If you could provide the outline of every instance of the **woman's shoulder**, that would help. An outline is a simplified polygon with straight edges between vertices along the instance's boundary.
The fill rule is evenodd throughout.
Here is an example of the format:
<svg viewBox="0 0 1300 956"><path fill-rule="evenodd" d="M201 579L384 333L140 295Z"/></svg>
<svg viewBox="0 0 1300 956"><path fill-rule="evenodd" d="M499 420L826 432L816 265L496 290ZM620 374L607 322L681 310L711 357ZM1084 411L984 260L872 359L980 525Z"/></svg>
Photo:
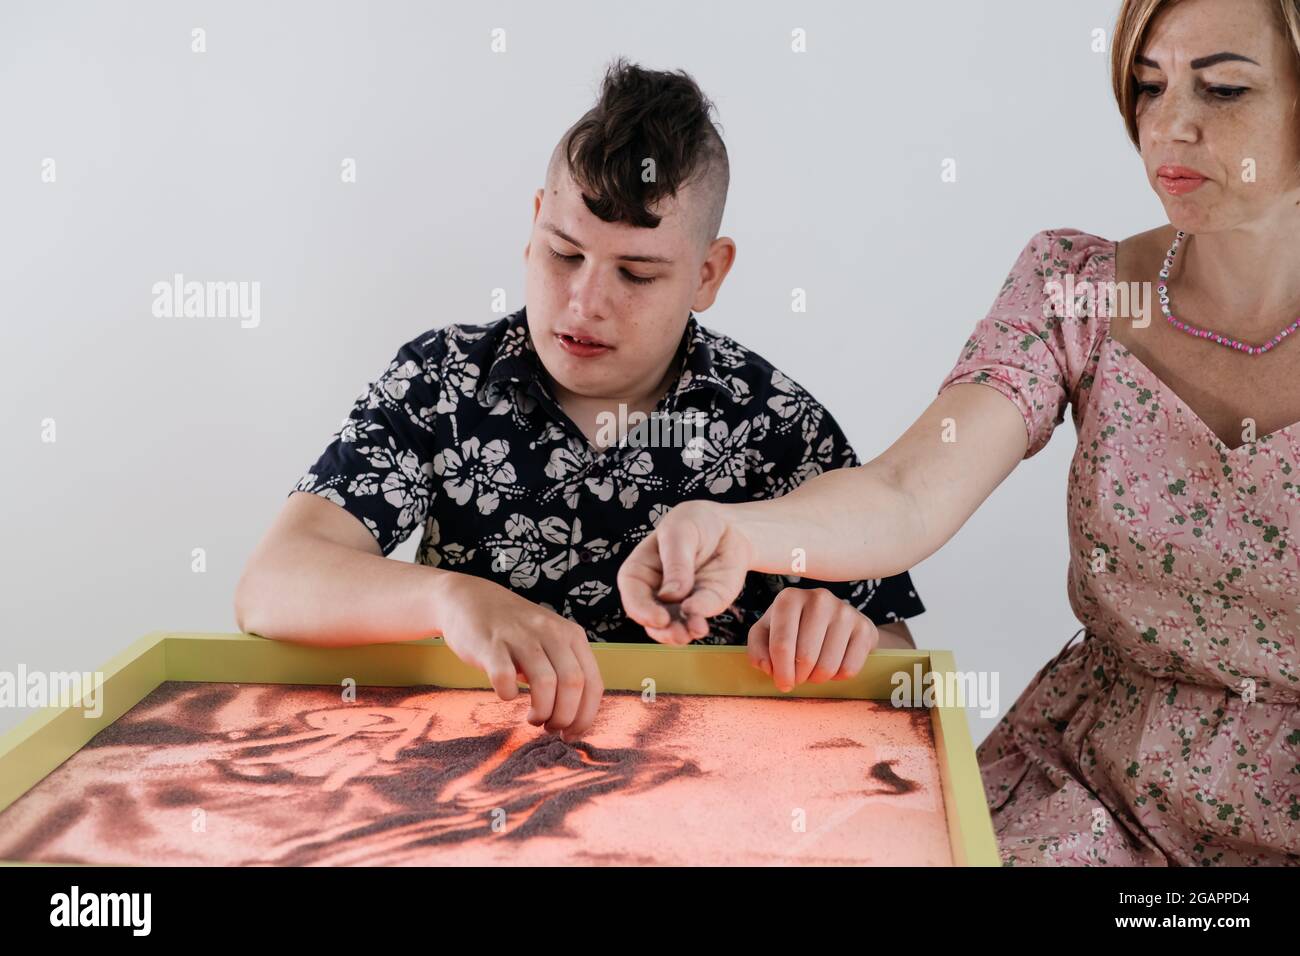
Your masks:
<svg viewBox="0 0 1300 956"><path fill-rule="evenodd" d="M1073 300L1089 288L1114 279L1115 241L1073 228L1054 228L1038 231L1025 243L1002 284L994 304L994 312L1000 315L1037 313L1042 320L1054 314L1056 305Z"/></svg>
<svg viewBox="0 0 1300 956"><path fill-rule="evenodd" d="M1017 266L1044 281L1073 274L1098 273L1114 263L1117 244L1114 240L1069 227L1060 227L1042 230L1031 236L1022 250Z"/></svg>

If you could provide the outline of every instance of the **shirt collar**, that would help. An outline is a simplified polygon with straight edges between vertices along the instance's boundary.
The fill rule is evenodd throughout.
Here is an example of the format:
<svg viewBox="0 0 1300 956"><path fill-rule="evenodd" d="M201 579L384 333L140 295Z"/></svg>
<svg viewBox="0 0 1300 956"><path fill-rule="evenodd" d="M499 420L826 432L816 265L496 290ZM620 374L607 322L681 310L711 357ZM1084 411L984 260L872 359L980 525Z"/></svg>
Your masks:
<svg viewBox="0 0 1300 956"><path fill-rule="evenodd" d="M681 369L674 385L669 388L676 400L694 390L711 388L739 402L739 397L720 372L707 334L692 311L683 334L683 341L674 359ZM528 329L525 307L507 317L505 332L484 381L488 388L504 381L525 385L544 381L540 359L535 350Z"/></svg>

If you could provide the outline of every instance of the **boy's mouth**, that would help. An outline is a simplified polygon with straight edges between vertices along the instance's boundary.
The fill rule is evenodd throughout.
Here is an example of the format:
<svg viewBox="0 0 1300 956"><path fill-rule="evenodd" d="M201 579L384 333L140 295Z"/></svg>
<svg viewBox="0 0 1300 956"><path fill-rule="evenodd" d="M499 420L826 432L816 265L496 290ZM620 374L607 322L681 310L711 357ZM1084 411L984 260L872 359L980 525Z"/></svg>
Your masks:
<svg viewBox="0 0 1300 956"><path fill-rule="evenodd" d="M562 332L555 335L562 349L570 354L580 357L593 357L610 352L614 348L598 340Z"/></svg>

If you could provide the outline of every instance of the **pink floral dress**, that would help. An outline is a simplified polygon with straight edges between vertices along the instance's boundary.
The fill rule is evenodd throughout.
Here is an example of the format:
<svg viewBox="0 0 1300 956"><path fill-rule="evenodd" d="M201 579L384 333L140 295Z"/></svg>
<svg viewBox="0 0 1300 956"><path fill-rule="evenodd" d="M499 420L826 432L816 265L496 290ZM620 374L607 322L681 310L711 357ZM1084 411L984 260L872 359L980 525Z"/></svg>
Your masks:
<svg viewBox="0 0 1300 956"><path fill-rule="evenodd" d="M1232 450L1111 332L1106 308L1090 308L1089 283L1115 282L1115 242L1070 229L1039 233L1026 245L987 317L979 323L941 389L962 382L984 383L1010 398L1023 414L1030 440L1026 459L1043 448L1070 404L1078 438L1068 481L1069 599L1085 635L1044 667L977 751L1004 864L1278 865L1300 863L1300 555L1300 427L1292 425Z"/></svg>

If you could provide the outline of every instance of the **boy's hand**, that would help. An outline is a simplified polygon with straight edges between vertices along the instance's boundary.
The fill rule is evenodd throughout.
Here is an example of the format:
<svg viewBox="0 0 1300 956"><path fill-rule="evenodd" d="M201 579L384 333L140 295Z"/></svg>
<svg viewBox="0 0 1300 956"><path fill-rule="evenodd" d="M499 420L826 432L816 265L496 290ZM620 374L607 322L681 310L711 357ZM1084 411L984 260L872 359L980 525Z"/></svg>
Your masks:
<svg viewBox="0 0 1300 956"><path fill-rule="evenodd" d="M741 592L752 557L752 546L728 520L726 507L703 501L691 501L677 505L661 518L654 530L630 553L620 568L617 581L626 615L643 626L649 636L660 643L685 644L708 634L708 618L724 612Z"/></svg>
<svg viewBox="0 0 1300 956"><path fill-rule="evenodd" d="M765 614L749 631L748 652L752 664L772 676L778 688L785 693L800 683L847 679L858 673L870 652L878 643L879 635L874 623L855 608L824 588L808 589L790 586L781 590Z"/></svg>
<svg viewBox="0 0 1300 956"><path fill-rule="evenodd" d="M583 627L520 596L493 582L462 573L450 573L444 578L438 595L439 627L446 643L461 660L486 672L497 695L503 700L512 700L519 694L518 679L527 682L532 699L527 722L561 734L564 740L572 741L591 728L605 687Z"/></svg>

